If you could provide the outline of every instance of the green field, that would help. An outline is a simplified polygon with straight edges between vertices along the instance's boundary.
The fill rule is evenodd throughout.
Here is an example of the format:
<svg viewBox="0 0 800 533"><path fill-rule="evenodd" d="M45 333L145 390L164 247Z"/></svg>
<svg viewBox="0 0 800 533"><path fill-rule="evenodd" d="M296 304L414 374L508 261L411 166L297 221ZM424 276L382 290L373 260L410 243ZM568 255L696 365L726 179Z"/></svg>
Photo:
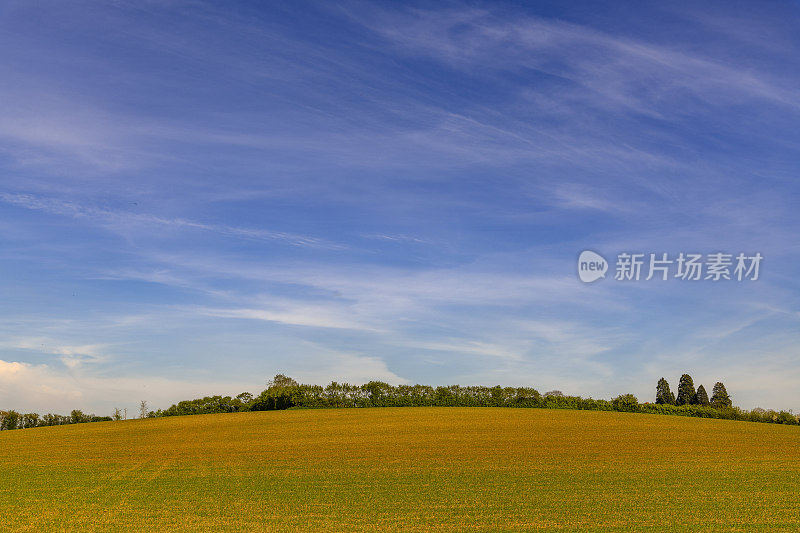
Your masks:
<svg viewBox="0 0 800 533"><path fill-rule="evenodd" d="M42 530L244 530L429 531L433 530L698 531L797 531L800 527L800 437L799 427L625 413L503 408L382 408L374 409L308 410L192 416L51 427L0 432L0 530Z"/></svg>

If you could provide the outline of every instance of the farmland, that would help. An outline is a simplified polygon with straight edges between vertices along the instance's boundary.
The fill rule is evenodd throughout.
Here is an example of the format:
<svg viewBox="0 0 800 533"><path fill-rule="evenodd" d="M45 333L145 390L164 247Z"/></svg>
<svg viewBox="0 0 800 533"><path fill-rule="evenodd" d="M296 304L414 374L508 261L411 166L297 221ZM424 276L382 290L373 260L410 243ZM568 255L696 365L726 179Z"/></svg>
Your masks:
<svg viewBox="0 0 800 533"><path fill-rule="evenodd" d="M612 412L498 408L384 408L378 409L298 410L174 417L38 428L0 433L0 515L4 527L13 530L296 530L385 531L477 530L610 531L640 530L793 531L800 529L800 427Z"/></svg>

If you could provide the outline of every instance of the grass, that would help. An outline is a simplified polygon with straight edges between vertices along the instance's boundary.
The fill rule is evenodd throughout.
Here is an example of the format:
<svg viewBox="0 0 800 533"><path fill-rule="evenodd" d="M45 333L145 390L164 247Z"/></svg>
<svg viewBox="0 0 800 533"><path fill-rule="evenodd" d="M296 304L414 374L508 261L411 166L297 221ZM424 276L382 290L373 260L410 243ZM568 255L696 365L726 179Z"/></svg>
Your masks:
<svg viewBox="0 0 800 533"><path fill-rule="evenodd" d="M487 531L510 530L580 531L797 531L800 527L800 427L623 413L537 409L483 408L380 408L376 409L309 410L178 417L41 428L0 433L0 529L15 531L298 530L331 531Z"/></svg>

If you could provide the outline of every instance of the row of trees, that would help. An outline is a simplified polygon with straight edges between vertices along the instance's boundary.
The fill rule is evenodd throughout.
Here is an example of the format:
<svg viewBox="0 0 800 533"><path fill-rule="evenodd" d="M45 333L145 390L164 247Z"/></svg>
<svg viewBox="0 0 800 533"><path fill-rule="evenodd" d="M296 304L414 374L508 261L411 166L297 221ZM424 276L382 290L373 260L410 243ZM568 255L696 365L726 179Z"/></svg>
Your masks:
<svg viewBox="0 0 800 533"><path fill-rule="evenodd" d="M139 418L253 411L280 410L294 408L340 408L438 406L548 408L632 412L740 420L787 424L799 424L798 418L789 411L744 410L734 407L723 384L719 382L713 387L713 398L709 399L702 385L695 390L691 377L685 373L681 378L676 399L664 377L657 384L656 403L642 403L632 394L621 395L609 401L565 395L559 391L551 391L541 395L535 388L523 387L449 386L405 385L393 386L387 383L375 381L360 385L333 382L326 386L300 384L290 377L279 374L267 383L267 388L257 396L245 392L235 397L225 396L213 396L179 402L164 410L150 411L145 401L140 403ZM70 416L46 415L41 418L32 413L21 415L13 411L0 411L0 429L12 429L108 420L121 420L122 416L120 409L115 409L114 417L99 417L74 410Z"/></svg>
<svg viewBox="0 0 800 533"><path fill-rule="evenodd" d="M688 405L711 406L717 408L728 408L732 407L732 401L727 392L726 388L722 382L716 382L712 390L712 397L709 399L707 392L702 383L695 391L693 380L689 374L683 374L680 379L677 398L671 391L669 384L663 377L657 382L655 404L670 405Z"/></svg>
<svg viewBox="0 0 800 533"><path fill-rule="evenodd" d="M665 379L659 380L659 391L663 388L665 401L654 403L642 403L632 394L621 395L609 401L565 395L559 391L551 391L541 395L535 388L522 387L448 386L405 385L395 386L382 382L374 381L361 385L332 382L328 386L304 385L287 376L279 374L269 381L266 390L254 397L246 393L233 397L216 396L181 402L167 409L150 413L151 416L176 416L180 415L275 410L295 408L344 408L434 406L549 408L650 413L788 424L798 424L798 418L789 411L776 412L759 409L748 411L733 407L724 385L715 386L713 400L702 401L704 389L695 391L689 375L681 379L683 394L679 393L681 403L672 395Z"/></svg>
<svg viewBox="0 0 800 533"><path fill-rule="evenodd" d="M54 414L49 413L41 416L36 413L19 413L13 410L6 411L0 410L0 430L20 429L71 424L104 421L112 421L112 417L103 416L103 417L92 414L85 414L79 410L73 410L69 416Z"/></svg>

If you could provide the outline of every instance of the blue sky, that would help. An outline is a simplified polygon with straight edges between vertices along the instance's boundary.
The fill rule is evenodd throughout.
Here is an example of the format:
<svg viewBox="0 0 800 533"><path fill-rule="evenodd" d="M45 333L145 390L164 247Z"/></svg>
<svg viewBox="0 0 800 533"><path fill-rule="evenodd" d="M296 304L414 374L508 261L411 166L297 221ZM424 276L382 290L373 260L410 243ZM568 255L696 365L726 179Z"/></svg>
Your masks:
<svg viewBox="0 0 800 533"><path fill-rule="evenodd" d="M0 406L24 410L109 412L114 406L133 408L141 398L158 408L197 395L258 391L279 370L306 382L383 380L396 383L523 385L603 398L629 391L651 401L657 379L665 375L673 385L687 371L708 388L721 379L739 406L799 409L800 379L800 181L800 70L797 2L706 2L363 3L45 2L5 1L0 10ZM602 281L583 285L576 276L576 258L583 249L596 250L612 261L619 252L763 254L758 282Z"/></svg>

